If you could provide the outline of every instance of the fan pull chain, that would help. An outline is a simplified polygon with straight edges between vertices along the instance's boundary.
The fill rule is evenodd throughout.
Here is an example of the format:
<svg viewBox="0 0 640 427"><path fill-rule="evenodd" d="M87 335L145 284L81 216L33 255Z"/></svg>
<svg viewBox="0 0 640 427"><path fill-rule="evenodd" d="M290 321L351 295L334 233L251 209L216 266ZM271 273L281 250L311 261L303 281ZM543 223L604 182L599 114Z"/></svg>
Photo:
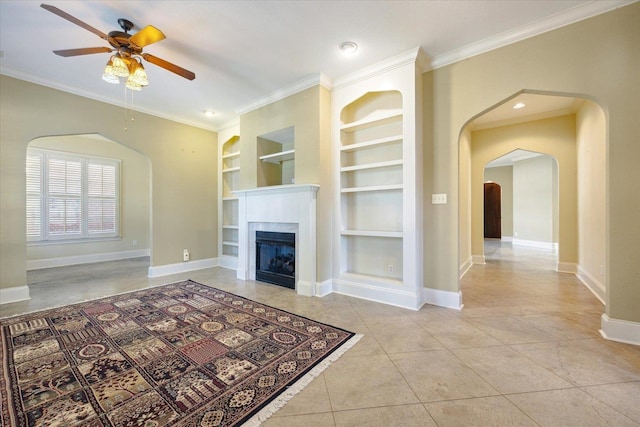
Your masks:
<svg viewBox="0 0 640 427"><path fill-rule="evenodd" d="M128 130L128 123L129 121L133 123L135 121L133 115L133 110L128 106L133 105L133 98L134 94L133 91L129 90L125 87L124 90L125 91L124 95L125 99L124 118L124 131L127 132ZM128 92L132 93L131 94L131 101L129 102L127 95Z"/></svg>

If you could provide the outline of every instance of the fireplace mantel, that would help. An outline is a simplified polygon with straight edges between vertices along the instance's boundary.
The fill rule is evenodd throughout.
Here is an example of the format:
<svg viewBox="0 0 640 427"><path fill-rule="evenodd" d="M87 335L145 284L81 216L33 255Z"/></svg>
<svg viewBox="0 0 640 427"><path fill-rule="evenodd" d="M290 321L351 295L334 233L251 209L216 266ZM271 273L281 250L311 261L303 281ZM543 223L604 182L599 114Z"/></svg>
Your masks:
<svg viewBox="0 0 640 427"><path fill-rule="evenodd" d="M243 280L255 280L255 231L260 230L292 232L296 232L296 292L301 295L314 296L316 287L316 199L319 186L311 184L295 184L233 191L239 200L238 225L238 259L237 278Z"/></svg>

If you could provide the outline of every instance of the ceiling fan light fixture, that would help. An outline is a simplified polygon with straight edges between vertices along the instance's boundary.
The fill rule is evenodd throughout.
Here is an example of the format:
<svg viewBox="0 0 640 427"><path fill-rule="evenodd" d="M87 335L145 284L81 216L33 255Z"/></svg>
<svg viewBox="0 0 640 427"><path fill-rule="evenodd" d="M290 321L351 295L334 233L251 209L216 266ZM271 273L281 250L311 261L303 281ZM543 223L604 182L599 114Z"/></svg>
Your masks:
<svg viewBox="0 0 640 427"><path fill-rule="evenodd" d="M134 81L133 80L131 77L129 77L126 82L126 88L130 90L137 91L141 91L142 87L142 86Z"/></svg>
<svg viewBox="0 0 640 427"><path fill-rule="evenodd" d="M115 54L111 59L113 70L113 74L119 77L129 77L129 70L127 64L123 58L119 54Z"/></svg>
<svg viewBox="0 0 640 427"><path fill-rule="evenodd" d="M131 67L130 74L127 80L131 80L134 83L140 86L146 86L149 84L145 69L142 65L138 60L131 60Z"/></svg>
<svg viewBox="0 0 640 427"><path fill-rule="evenodd" d="M104 72L102 78L105 81L111 84L119 84L120 82L119 78L115 74L113 70L113 64L111 59L110 59L107 64L104 70Z"/></svg>

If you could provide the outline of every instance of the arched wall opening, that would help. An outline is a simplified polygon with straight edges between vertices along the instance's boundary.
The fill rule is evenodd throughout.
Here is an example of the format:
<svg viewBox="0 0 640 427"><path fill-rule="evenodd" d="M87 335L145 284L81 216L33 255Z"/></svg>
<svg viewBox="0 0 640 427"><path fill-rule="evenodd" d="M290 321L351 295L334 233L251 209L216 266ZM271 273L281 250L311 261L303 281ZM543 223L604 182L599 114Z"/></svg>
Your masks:
<svg viewBox="0 0 640 427"><path fill-rule="evenodd" d="M518 149L545 154L556 159L558 171L558 271L575 273L603 303L606 299L606 246L606 187L607 161L605 113L599 105L583 96L555 93L546 93L521 91L469 120L461 130L459 141L459 170L460 196L459 237L460 277L475 263L484 263L483 214L483 186L485 165L494 159ZM536 107L526 114L512 113L512 106L523 100Z"/></svg>
<svg viewBox="0 0 640 427"><path fill-rule="evenodd" d="M119 161L118 190L119 188L117 236L97 238L27 242L26 254L27 270L142 257L150 257L151 245L151 164L146 156L117 142L97 134L80 134L38 137L29 142L26 153L31 149L38 149L50 152L115 160Z"/></svg>
<svg viewBox="0 0 640 427"><path fill-rule="evenodd" d="M501 241L514 246L523 246L549 250L548 257L557 258L559 226L558 173L557 159L546 154L518 149L495 159L485 165L484 172L484 239L497 237ZM487 208L492 206L492 193L487 191L487 186L499 185L501 189L498 210ZM556 268L555 262L552 268Z"/></svg>

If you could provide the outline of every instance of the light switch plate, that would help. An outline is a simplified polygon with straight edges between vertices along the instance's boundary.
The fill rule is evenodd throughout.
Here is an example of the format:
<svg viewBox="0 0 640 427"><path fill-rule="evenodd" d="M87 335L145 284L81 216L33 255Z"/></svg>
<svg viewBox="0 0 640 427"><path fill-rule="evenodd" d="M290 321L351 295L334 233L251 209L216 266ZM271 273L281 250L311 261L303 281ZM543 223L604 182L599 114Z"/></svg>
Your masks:
<svg viewBox="0 0 640 427"><path fill-rule="evenodd" d="M445 193L441 193L443 194L432 194L432 204L446 204L447 202L447 194Z"/></svg>

